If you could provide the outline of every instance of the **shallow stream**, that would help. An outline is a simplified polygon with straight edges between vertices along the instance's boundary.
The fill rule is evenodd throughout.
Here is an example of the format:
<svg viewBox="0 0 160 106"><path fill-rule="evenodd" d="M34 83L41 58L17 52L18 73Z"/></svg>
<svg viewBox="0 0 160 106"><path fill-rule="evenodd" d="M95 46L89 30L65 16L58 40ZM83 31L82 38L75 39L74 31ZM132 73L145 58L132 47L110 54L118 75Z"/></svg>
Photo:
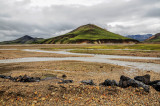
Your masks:
<svg viewBox="0 0 160 106"><path fill-rule="evenodd" d="M106 63L113 64L117 65L130 67L135 69L135 68L143 70L149 70L154 71L160 73L160 64L149 63L137 62L128 62L124 61L112 60L110 59L138 59L155 60L160 60L160 58L156 57L143 57L127 56L110 55L102 55L92 54L72 53L65 51L67 50L59 51L48 51L40 50L26 49L21 50L24 51L31 52L35 52L52 53L60 54L75 55L88 55L92 57L65 57L61 58L45 57L32 57L24 58L12 59L0 60L0 63L11 63L26 62L30 62L47 61L58 61L71 60L80 61L91 62Z"/></svg>

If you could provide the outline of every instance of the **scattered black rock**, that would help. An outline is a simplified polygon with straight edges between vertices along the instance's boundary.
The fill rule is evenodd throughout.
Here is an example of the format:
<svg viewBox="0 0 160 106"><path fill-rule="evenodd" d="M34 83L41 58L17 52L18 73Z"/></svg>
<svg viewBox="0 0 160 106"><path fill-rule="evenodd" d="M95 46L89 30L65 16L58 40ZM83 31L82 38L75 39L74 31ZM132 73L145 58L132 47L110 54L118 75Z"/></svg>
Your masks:
<svg viewBox="0 0 160 106"><path fill-rule="evenodd" d="M120 77L119 86L123 88L129 87L128 82L129 79L130 81L130 78L123 75Z"/></svg>
<svg viewBox="0 0 160 106"><path fill-rule="evenodd" d="M148 85L150 82L150 76L151 75L147 74L143 76L137 76L133 78L138 81L143 82L143 83Z"/></svg>
<svg viewBox="0 0 160 106"><path fill-rule="evenodd" d="M88 85L94 85L96 84L92 81L94 80L82 80L81 83Z"/></svg>
<svg viewBox="0 0 160 106"><path fill-rule="evenodd" d="M155 90L160 91L160 80L150 81L150 76L151 75L147 74L143 76L137 76L133 78L135 79L132 79L123 75L120 78L119 84L114 80L111 80L107 79L102 83L98 84L100 85L107 86L117 86L119 85L119 87L125 88L130 86L135 87L141 87L145 90L143 91L149 92L149 87L148 85L152 86ZM0 75L0 78L7 79L11 80L15 82L38 82L42 80L58 79L57 77L52 75L53 76L46 77L46 79L41 79L38 77L31 77L26 75L22 76L14 77L2 75ZM94 80L82 80L81 83L88 85L97 85L92 81ZM57 83L60 83L58 84L73 83L73 80L69 80L59 79L62 81ZM64 75L62 75L62 78L66 78L67 77L64 73Z"/></svg>
<svg viewBox="0 0 160 106"><path fill-rule="evenodd" d="M3 75L0 75L0 78L5 78L7 76Z"/></svg>
<svg viewBox="0 0 160 106"><path fill-rule="evenodd" d="M1 96L6 92L1 90L0 92L0 96Z"/></svg>
<svg viewBox="0 0 160 106"><path fill-rule="evenodd" d="M138 87L141 87L145 90L143 91L149 92L150 89L148 85L147 85L142 82L134 80L137 84Z"/></svg>
<svg viewBox="0 0 160 106"><path fill-rule="evenodd" d="M103 66L100 66L100 68L103 68Z"/></svg>
<svg viewBox="0 0 160 106"><path fill-rule="evenodd" d="M11 80L17 82L39 82L40 80L40 78L38 77L32 78L34 77L30 77L26 75L23 76L15 77Z"/></svg>
<svg viewBox="0 0 160 106"><path fill-rule="evenodd" d="M63 80L60 82L58 82L58 84L71 83L73 83L73 80Z"/></svg>
<svg viewBox="0 0 160 106"><path fill-rule="evenodd" d="M145 90L143 91L149 92L149 86L145 84L144 83L130 78L123 75L120 77L119 85L120 87L125 88L130 86L135 87L141 87Z"/></svg>
<svg viewBox="0 0 160 106"><path fill-rule="evenodd" d="M26 75L17 77L13 77L9 76L0 75L0 78L9 79L15 82L39 82L40 80L40 78L39 77L35 77L34 79L34 77L30 77Z"/></svg>
<svg viewBox="0 0 160 106"><path fill-rule="evenodd" d="M160 82L160 80L156 80L154 81L150 81L149 85L153 86L151 85L156 84L159 82Z"/></svg>
<svg viewBox="0 0 160 106"><path fill-rule="evenodd" d="M156 81L152 81L148 84L151 85L155 90L160 91L160 80L154 80Z"/></svg>
<svg viewBox="0 0 160 106"><path fill-rule="evenodd" d="M111 80L107 79L102 83L99 85L108 86L118 86L118 84L115 80Z"/></svg>
<svg viewBox="0 0 160 106"><path fill-rule="evenodd" d="M64 73L62 76L62 78L66 78L67 77Z"/></svg>
<svg viewBox="0 0 160 106"><path fill-rule="evenodd" d="M13 77L9 76L5 76L7 77L4 77L4 79L11 79Z"/></svg>
<svg viewBox="0 0 160 106"><path fill-rule="evenodd" d="M152 85L152 86L155 90L160 91L160 82L157 83Z"/></svg>

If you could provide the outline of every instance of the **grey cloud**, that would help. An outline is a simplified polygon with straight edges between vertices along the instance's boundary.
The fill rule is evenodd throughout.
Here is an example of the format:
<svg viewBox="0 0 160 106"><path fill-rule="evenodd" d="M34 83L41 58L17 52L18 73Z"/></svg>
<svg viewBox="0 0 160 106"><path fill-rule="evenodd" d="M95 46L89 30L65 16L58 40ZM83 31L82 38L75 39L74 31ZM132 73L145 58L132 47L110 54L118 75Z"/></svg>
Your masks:
<svg viewBox="0 0 160 106"><path fill-rule="evenodd" d="M148 11L144 16L151 17L159 17L160 19L160 7L158 8L154 8Z"/></svg>
<svg viewBox="0 0 160 106"><path fill-rule="evenodd" d="M111 31L124 35L128 34L149 33L157 33L159 28L160 28L160 24L155 24L160 22L159 15L158 13L160 9L157 7L153 7L160 2L159 0L131 0L127 2L124 0L109 0L112 1L108 3L106 2L92 6L74 5L54 5L47 7L31 7L31 0L26 0L18 1L14 0L12 1L0 0L1 4L0 5L0 41L4 40L10 40L13 38L17 38L27 34L36 37L42 37L47 38L55 36L62 34L81 25L91 23L96 24ZM118 24L114 26L108 24L121 21L122 25ZM153 25L155 27L149 27Z"/></svg>

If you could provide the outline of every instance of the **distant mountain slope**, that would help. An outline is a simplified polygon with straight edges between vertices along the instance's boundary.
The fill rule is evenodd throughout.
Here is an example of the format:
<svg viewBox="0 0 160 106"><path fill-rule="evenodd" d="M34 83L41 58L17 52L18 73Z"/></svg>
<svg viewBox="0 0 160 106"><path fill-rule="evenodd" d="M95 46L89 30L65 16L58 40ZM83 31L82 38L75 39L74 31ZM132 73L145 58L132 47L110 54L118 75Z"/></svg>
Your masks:
<svg viewBox="0 0 160 106"><path fill-rule="evenodd" d="M160 33L158 33L152 36L146 40L144 41L147 42L154 42L152 43L156 42L154 43L160 43Z"/></svg>
<svg viewBox="0 0 160 106"><path fill-rule="evenodd" d="M143 41L147 39L153 35L151 34L146 34L144 35L127 35L126 37L138 40L139 41Z"/></svg>
<svg viewBox="0 0 160 106"><path fill-rule="evenodd" d="M139 41L135 40L119 35L108 31L95 25L91 24L89 24L81 26L74 30L66 34L59 36L47 39L40 43L47 44L72 44L77 43L75 44L86 43L99 43L97 44L106 43L121 43L128 42L126 43L131 42L137 42Z"/></svg>
<svg viewBox="0 0 160 106"><path fill-rule="evenodd" d="M38 42L41 40L43 40L43 38L34 38L30 36L26 35L22 37L15 40L9 41L0 42L0 44L30 44Z"/></svg>

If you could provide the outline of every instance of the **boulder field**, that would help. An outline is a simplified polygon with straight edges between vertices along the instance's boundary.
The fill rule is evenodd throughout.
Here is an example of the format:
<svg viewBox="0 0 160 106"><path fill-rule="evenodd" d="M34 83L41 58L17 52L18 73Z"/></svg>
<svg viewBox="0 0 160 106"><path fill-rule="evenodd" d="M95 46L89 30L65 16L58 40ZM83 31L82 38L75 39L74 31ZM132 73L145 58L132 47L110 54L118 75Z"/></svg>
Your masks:
<svg viewBox="0 0 160 106"><path fill-rule="evenodd" d="M160 91L160 80L150 81L150 76L151 75L147 74L143 76L137 76L133 78L135 79L132 79L123 75L120 78L120 80L118 84L115 80L111 80L107 79L103 82L98 85L102 86L118 86L122 88L126 88L132 86L130 87L140 88L147 92L149 92L150 89L149 86L152 86L155 90ZM38 77L31 77L26 75L22 76L14 77L2 75L0 75L0 78L8 79L13 81L16 82L37 82L45 80L46 79L42 79ZM96 85L93 81L94 80L82 80L81 83L87 85L93 85L97 86ZM72 83L73 83L73 80L68 80L60 79L61 81L57 83L59 84ZM63 76L65 76L65 78L68 76L64 75L61 77L63 78ZM50 78L48 79L52 79L54 78ZM57 79L59 79L58 77Z"/></svg>

